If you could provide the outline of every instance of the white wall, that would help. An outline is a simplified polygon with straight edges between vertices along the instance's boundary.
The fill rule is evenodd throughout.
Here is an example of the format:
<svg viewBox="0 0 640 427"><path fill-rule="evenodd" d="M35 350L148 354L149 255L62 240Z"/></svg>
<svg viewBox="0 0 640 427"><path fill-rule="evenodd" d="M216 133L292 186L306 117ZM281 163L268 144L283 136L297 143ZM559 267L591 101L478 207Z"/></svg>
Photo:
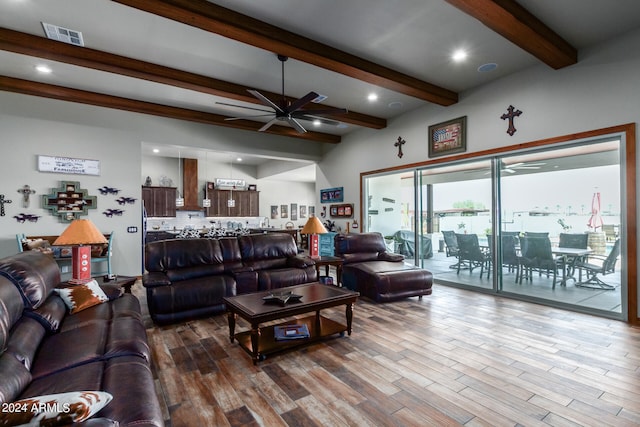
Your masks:
<svg viewBox="0 0 640 427"><path fill-rule="evenodd" d="M89 194L98 196L98 209L90 210L88 216L101 231L115 231L113 266L114 272L123 275L139 275L142 271L142 251L141 186L147 176L142 173L141 143L148 142L239 153L247 153L317 162L321 155L321 143L301 143L297 139L186 122L0 91L0 145L2 152L2 165L0 169L0 193L14 202L6 205L6 216L0 218L0 257L8 256L18 252L16 234L37 235L59 235L67 226L41 207L40 197L59 185L60 181L79 181ZM36 158L38 154L100 160L102 169L99 177L37 172ZM280 184L278 197L271 201L266 189L276 184L261 184L261 211L271 203L307 203L312 201L314 188L305 186L290 192L286 185ZM135 204L122 207L114 203L115 197L100 195L98 189L104 185L120 189L120 195L137 198ZM29 209L22 209L17 190L27 184L36 191ZM38 222L17 223L13 216L23 212L42 216ZM167 176L178 182L177 162L173 168L170 161L157 170L168 169ZM101 213L105 208L124 208L124 215L108 218ZM126 233L129 226L138 226L138 233Z"/></svg>
<svg viewBox="0 0 640 427"><path fill-rule="evenodd" d="M357 204L356 215L360 215L359 191L360 187L359 173L419 162L428 161L427 148L428 126L462 116L467 116L467 152L476 152L497 147L512 146L527 142L630 123L637 123L640 118L640 49L640 29L617 39L580 53L579 63L561 70L556 70L540 65L461 94L459 103L449 107L428 106L404 115L390 122L387 128L379 131L363 130L345 137L341 144L329 147L319 165L317 188L344 186L345 197ZM511 104L524 113L515 120L516 133L511 137L506 133L507 122L499 118ZM397 148L393 145L399 136L406 140L403 159L397 158Z"/></svg>

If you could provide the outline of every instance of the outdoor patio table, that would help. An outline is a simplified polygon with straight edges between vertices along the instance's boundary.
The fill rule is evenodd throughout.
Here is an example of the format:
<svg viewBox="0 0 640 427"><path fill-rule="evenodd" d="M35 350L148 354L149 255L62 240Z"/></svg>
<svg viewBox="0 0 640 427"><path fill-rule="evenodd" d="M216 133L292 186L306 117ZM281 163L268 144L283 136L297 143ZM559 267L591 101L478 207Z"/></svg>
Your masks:
<svg viewBox="0 0 640 427"><path fill-rule="evenodd" d="M575 265L577 261L593 252L593 250L589 248L579 248L557 247L552 247L552 254L561 256L562 262L562 279L560 284L566 286L567 281L573 279L576 283L577 281L574 275Z"/></svg>

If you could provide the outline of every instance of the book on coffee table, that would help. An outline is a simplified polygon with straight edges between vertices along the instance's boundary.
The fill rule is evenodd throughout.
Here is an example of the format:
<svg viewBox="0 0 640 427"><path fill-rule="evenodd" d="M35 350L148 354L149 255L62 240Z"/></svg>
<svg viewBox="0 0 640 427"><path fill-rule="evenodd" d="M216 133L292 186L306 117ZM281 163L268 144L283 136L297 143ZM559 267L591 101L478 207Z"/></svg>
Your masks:
<svg viewBox="0 0 640 427"><path fill-rule="evenodd" d="M279 341L286 340L292 340L308 338L310 336L308 328L306 324L296 324L292 325L274 326L274 335L275 339Z"/></svg>
<svg viewBox="0 0 640 427"><path fill-rule="evenodd" d="M291 292L273 292L268 295L263 297L263 300L268 303L276 303L280 304L284 306L289 302L299 301L301 299L301 295L294 294Z"/></svg>

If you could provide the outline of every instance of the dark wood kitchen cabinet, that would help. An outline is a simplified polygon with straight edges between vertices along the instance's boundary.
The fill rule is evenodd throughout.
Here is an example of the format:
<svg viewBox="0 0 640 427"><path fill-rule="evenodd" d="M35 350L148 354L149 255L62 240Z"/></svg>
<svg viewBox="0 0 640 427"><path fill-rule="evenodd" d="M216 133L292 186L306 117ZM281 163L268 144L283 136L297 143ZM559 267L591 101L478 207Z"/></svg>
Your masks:
<svg viewBox="0 0 640 427"><path fill-rule="evenodd" d="M241 217L252 217L259 216L259 191L233 190L227 190L207 189L207 196L211 201L211 207L207 209L206 215L212 217L232 217L236 216ZM235 206L229 208L228 203L231 197L235 202Z"/></svg>
<svg viewBox="0 0 640 427"><path fill-rule="evenodd" d="M160 187L142 186L142 197L147 217L176 217L176 197L177 193L175 187Z"/></svg>

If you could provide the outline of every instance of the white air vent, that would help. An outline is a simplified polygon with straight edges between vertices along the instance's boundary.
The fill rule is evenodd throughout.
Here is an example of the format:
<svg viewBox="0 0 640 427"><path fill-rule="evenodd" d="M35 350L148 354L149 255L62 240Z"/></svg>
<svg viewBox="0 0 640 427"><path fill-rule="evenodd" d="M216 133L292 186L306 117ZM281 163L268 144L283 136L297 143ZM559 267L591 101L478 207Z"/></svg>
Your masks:
<svg viewBox="0 0 640 427"><path fill-rule="evenodd" d="M327 96L325 95L320 94L320 95L311 101L311 102L315 103L319 103L327 99Z"/></svg>
<svg viewBox="0 0 640 427"><path fill-rule="evenodd" d="M43 27L48 38L50 39L59 41L78 46L84 46L83 38L81 32L49 24L42 22Z"/></svg>

